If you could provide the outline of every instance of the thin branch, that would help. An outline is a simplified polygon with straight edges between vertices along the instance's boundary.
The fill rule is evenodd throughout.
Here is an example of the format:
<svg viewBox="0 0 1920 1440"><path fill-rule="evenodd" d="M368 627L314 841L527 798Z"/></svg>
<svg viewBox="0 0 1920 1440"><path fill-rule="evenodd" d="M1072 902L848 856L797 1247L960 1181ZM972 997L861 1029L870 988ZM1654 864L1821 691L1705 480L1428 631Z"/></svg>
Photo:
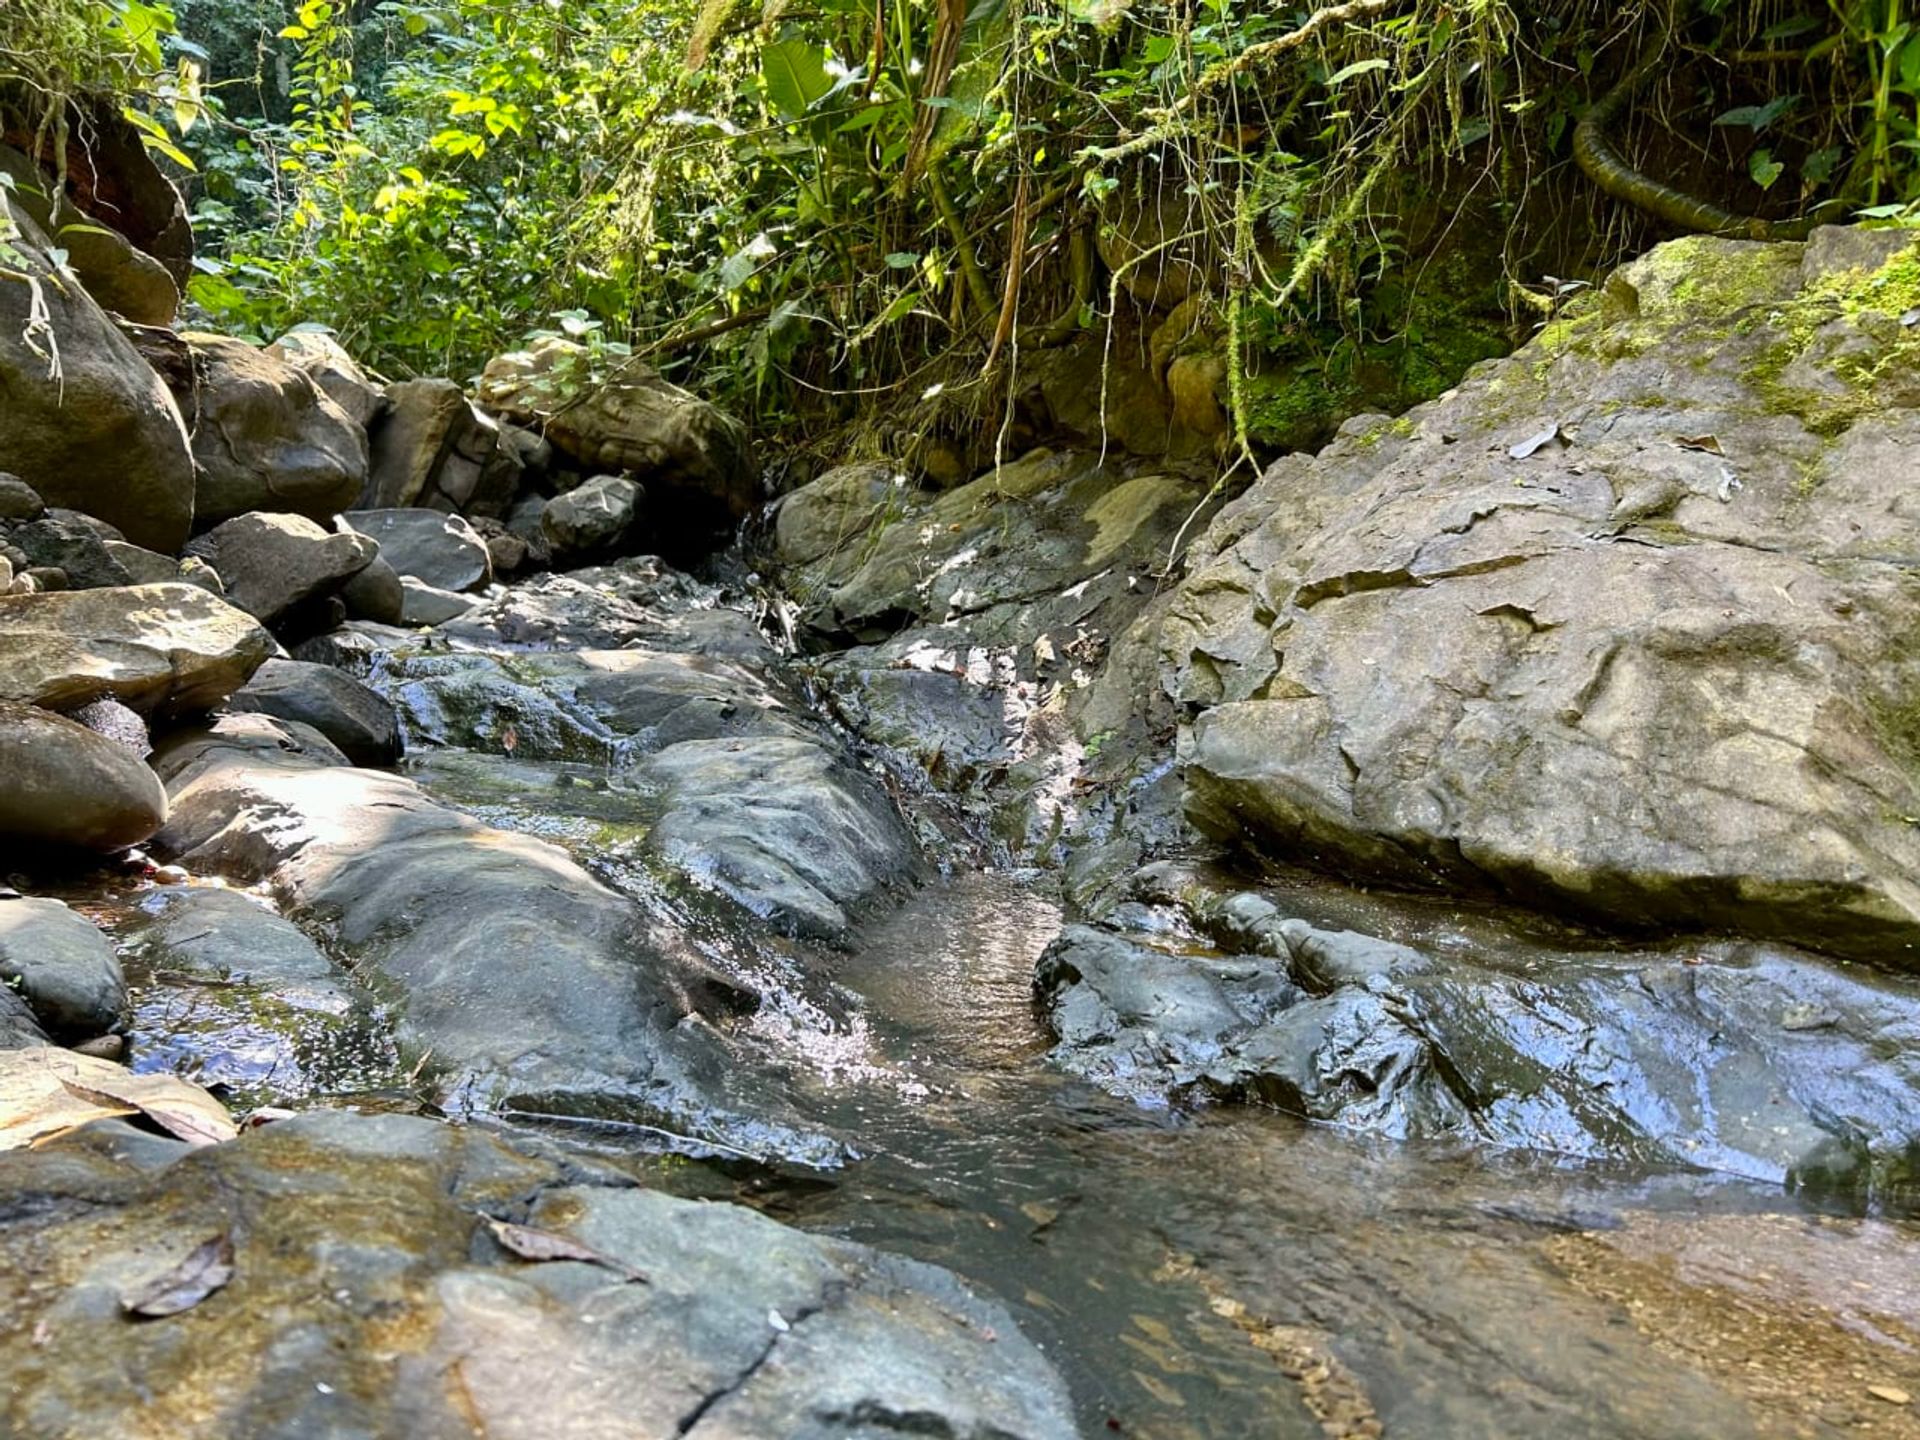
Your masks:
<svg viewBox="0 0 1920 1440"><path fill-rule="evenodd" d="M1201 100L1256 67L1264 66L1282 55L1302 47L1330 27L1377 15L1403 4L1405 0L1352 0L1314 12L1299 27L1277 38L1248 47L1238 55L1208 67L1176 103L1161 113L1165 117L1145 132L1116 146L1091 149L1087 155L1103 163L1142 153L1171 138Z"/></svg>

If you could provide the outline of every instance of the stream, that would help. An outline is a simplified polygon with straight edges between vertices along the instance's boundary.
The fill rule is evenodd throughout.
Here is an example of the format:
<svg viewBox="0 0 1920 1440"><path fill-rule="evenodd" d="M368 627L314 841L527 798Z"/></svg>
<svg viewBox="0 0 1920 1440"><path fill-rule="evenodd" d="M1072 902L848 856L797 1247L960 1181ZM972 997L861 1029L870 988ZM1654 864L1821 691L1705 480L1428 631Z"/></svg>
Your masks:
<svg viewBox="0 0 1920 1440"><path fill-rule="evenodd" d="M1920 1288L1911 1285L1915 1228L1903 1218L1825 1212L1770 1187L1693 1171L1629 1172L1523 1155L1379 1143L1255 1108L1147 1109L1122 1101L1051 1068L1031 989L1034 961L1062 926L1062 910L1044 875L976 870L933 880L866 925L854 951L806 954L786 942L759 943L758 964L827 966L846 1007L827 1015L792 991L755 1023L785 1027L790 1100L858 1157L838 1170L660 1156L657 1138L590 1123L557 1128L675 1194L743 1201L799 1227L844 1236L946 1266L1001 1297L1070 1381L1084 1433L1158 1437L1592 1437L1914 1433L1908 1413L1865 1401L1847 1333L1912 1358L1920 1344ZM139 971L135 1069L194 1069L248 1101L399 1103L408 1078L369 1030L235 1010L217 989ZM570 767L432 750L406 766L440 798L564 844L601 876L644 894L649 883L624 856L618 791L553 783ZM263 1030L296 1036L297 1077L252 1057ZM1791 1338L1809 1303L1840 1314L1839 1341ZM1785 1395L1802 1426L1758 1427L1747 1401ZM1337 913L1380 902L1322 884L1322 908ZM1444 941L1448 923L1432 905L1406 924ZM1485 919L1456 916L1455 944L1486 929Z"/></svg>

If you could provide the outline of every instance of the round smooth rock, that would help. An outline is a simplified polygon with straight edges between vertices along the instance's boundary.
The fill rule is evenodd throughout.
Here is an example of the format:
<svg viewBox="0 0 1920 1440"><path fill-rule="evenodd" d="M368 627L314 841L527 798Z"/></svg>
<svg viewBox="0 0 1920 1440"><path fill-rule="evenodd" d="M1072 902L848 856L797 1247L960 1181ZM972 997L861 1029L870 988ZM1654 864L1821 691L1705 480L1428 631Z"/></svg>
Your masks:
<svg viewBox="0 0 1920 1440"><path fill-rule="evenodd" d="M27 706L0 704L0 812L0 842L49 843L111 853L142 842L160 828L168 813L167 797L158 779L132 749L61 716Z"/></svg>

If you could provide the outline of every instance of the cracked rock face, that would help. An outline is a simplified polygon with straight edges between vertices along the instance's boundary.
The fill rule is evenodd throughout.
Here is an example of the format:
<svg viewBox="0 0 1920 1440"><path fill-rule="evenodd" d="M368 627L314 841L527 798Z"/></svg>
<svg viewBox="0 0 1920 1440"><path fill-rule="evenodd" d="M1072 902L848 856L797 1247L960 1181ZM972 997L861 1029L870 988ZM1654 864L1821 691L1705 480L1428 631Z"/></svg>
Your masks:
<svg viewBox="0 0 1920 1440"><path fill-rule="evenodd" d="M1823 232L1805 247L1696 239L1664 247L1609 281L1605 299L1400 421L1357 420L1319 457L1287 456L1215 520L1159 630L1161 681L1192 721L1183 751L1191 817L1210 833L1368 878L1486 888L1624 925L1698 925L1796 941L1911 969L1920 950L1920 660L1911 641L1920 620L1920 513L1911 502L1911 455L1920 433L1906 329L1920 258L1903 236Z"/></svg>
<svg viewBox="0 0 1920 1440"><path fill-rule="evenodd" d="M0 1329L10 1361L0 1426L16 1434L121 1433L136 1415L143 1434L249 1437L371 1435L499 1440L779 1436L808 1440L910 1432L998 1440L1058 1440L1075 1434L1064 1384L998 1305L975 1296L946 1272L840 1241L803 1235L742 1207L685 1201L634 1188L626 1175L547 1145L515 1149L479 1133L410 1118L315 1111L202 1152L140 1136L118 1124L94 1126L43 1150L0 1156L0 1180L19 1203L0 1226ZM225 1233L234 1245L233 1279L182 1315L130 1323L119 1307L124 1290L165 1271L201 1240ZM527 1263L495 1241L487 1218L532 1227L610 1260Z"/></svg>

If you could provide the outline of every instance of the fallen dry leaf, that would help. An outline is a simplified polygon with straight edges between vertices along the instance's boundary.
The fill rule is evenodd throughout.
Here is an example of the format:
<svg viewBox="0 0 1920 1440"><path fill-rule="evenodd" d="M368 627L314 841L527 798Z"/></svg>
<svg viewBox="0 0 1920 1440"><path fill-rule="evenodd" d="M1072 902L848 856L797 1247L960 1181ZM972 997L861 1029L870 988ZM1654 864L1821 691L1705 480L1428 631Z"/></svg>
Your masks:
<svg viewBox="0 0 1920 1440"><path fill-rule="evenodd" d="M1725 453L1717 436L1709 434L1694 437L1678 436L1674 442L1680 449L1702 452L1724 457Z"/></svg>
<svg viewBox="0 0 1920 1440"><path fill-rule="evenodd" d="M222 1233L206 1240L174 1267L123 1294L121 1304L127 1315L142 1318L160 1318L177 1314L192 1308L229 1283L234 1273L232 1244L229 1234Z"/></svg>
<svg viewBox="0 0 1920 1440"><path fill-rule="evenodd" d="M238 1131L222 1105L201 1088L169 1075L136 1075L111 1062L50 1046L0 1052L0 1151L35 1145L99 1119L144 1114L166 1131L194 1145L205 1145L233 1138Z"/></svg>
<svg viewBox="0 0 1920 1440"><path fill-rule="evenodd" d="M613 1257L559 1234L501 1220L482 1214L481 1218L499 1244L517 1257L534 1262L572 1261L596 1265L622 1275L629 1280L646 1283L648 1278L644 1273Z"/></svg>

